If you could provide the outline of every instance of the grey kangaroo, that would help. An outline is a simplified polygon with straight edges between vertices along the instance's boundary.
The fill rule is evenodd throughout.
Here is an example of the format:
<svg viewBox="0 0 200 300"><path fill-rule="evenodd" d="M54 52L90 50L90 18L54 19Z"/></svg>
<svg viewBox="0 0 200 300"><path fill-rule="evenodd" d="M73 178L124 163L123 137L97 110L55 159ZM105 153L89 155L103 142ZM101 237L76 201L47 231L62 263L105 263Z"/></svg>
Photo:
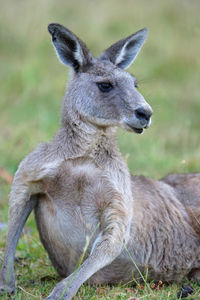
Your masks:
<svg viewBox="0 0 200 300"><path fill-rule="evenodd" d="M138 281L141 275L131 260L133 260L142 273L148 268L148 275L150 279L171 282L180 280L186 276L199 280L200 273L200 174L170 175L159 181L143 177L131 176L117 146L115 136L117 127L140 134L150 125L152 110L136 88L136 79L124 70L133 62L146 39L148 29L143 29L130 36L119 41L103 52L99 58L94 58L84 43L68 29L58 24L50 24L48 28L59 60L72 69L71 77L63 104L61 126L54 138L48 143L42 143L22 161L15 175L10 197L9 219L6 251L0 275L0 293L13 293L15 288L14 267L14 257L17 244L24 225L33 208L41 240L56 270L64 279L57 284L47 299L71 299L83 283L89 280L91 284L126 282L132 280L133 272ZM82 263L78 269L76 267L88 239L88 246Z"/></svg>

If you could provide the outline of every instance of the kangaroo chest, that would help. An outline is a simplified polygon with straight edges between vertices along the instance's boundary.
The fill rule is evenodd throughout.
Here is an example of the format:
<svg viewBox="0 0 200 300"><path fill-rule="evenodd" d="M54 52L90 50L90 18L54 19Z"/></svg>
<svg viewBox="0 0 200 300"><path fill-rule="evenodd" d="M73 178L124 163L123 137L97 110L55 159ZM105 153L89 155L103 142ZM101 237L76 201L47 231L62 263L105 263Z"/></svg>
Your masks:
<svg viewBox="0 0 200 300"><path fill-rule="evenodd" d="M102 212L107 209L108 202L116 200L112 195L123 193L123 189L128 189L123 183L125 177L121 170L115 171L114 166L111 172L106 165L104 169L102 169L90 162L75 164L72 162L65 162L60 168L55 178L48 180L44 186L44 197L40 200L35 213L41 239L50 257L59 255L59 260L63 256L63 264L73 269L79 258L82 254L87 240L91 240L87 251L89 253L95 240L100 232ZM57 249L55 255L54 249Z"/></svg>
<svg viewBox="0 0 200 300"><path fill-rule="evenodd" d="M38 225L42 224L42 235L44 235L44 231L48 232L48 236L51 240L50 243L62 245L65 249L69 248L73 249L80 254L84 247L86 242L86 236L90 237L93 233L99 222L99 217L100 203L103 198L103 188L102 171L97 168L91 163L86 163L75 166L71 163L64 163L60 168L56 177L47 181L44 186L44 197L40 199L36 212L36 218ZM98 232L96 229L95 237Z"/></svg>

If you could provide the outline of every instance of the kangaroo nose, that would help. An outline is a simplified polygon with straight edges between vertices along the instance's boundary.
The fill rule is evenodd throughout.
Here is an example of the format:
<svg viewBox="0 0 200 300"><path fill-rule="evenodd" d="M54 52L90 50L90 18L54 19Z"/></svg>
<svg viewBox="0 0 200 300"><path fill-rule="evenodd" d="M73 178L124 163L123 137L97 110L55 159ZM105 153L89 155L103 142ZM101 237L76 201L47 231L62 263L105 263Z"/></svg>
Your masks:
<svg viewBox="0 0 200 300"><path fill-rule="evenodd" d="M143 121L148 122L150 119L152 115L152 110L148 109L146 109L143 107L139 107L139 108L135 110L135 114L138 119L142 122Z"/></svg>

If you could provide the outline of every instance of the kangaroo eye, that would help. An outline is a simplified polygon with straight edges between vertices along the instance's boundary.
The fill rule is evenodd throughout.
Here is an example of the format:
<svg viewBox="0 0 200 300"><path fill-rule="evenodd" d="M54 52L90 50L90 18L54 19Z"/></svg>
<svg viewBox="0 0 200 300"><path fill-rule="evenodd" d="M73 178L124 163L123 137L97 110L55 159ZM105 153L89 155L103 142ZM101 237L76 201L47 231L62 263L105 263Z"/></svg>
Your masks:
<svg viewBox="0 0 200 300"><path fill-rule="evenodd" d="M100 91L103 92L108 92L113 89L113 87L111 83L107 82L99 82L101 83L97 83L97 85Z"/></svg>

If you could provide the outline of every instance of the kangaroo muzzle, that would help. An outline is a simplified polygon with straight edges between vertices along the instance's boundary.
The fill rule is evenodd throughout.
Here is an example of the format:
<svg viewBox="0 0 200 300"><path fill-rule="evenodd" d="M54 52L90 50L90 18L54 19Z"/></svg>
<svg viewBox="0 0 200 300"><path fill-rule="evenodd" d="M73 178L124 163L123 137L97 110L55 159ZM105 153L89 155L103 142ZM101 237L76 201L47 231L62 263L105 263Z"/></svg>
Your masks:
<svg viewBox="0 0 200 300"><path fill-rule="evenodd" d="M135 110L135 116L137 119L140 125L144 127L145 128L149 127L150 125L152 113L153 113L151 108L150 107L146 108L141 106L140 108L139 106L139 108Z"/></svg>

